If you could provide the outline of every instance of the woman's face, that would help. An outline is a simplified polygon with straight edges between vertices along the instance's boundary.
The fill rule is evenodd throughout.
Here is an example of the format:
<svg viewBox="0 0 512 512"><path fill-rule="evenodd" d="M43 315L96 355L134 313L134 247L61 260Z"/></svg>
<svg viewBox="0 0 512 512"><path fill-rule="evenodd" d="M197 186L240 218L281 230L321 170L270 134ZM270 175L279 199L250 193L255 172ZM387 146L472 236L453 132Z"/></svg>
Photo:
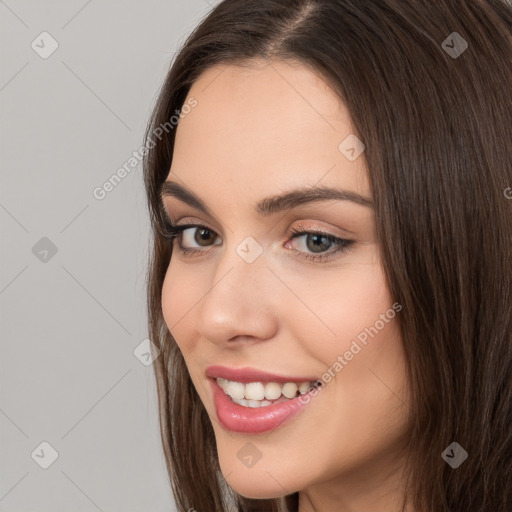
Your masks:
<svg viewBox="0 0 512 512"><path fill-rule="evenodd" d="M182 254L176 239L161 294L165 321L184 356L191 378L213 424L222 472L228 483L243 496L261 498L275 497L301 490L312 499L329 495L340 504L357 494L381 496L388 477L399 465L391 462L405 436L407 390L403 352L397 323L401 306L392 301L383 270L376 233L375 215L363 149L354 138L347 109L321 78L303 66L276 60L247 67L215 66L203 73L190 89L188 98L198 102L178 123L172 167L167 179L198 197L208 212L171 192L163 198L165 206L174 224L199 224L205 228L189 228L182 234L181 245L199 252ZM345 195L307 202L288 200L271 209L272 199L296 189L308 195L320 186L345 191ZM282 394L277 405L273 393L293 395L295 382L321 380L324 386L292 401ZM235 399L261 399L261 392L270 398L265 402L235 403L209 375L227 377L232 383L221 382ZM230 374L210 368L213 364L241 371ZM274 377L252 375L248 369L271 373ZM293 235L293 229L314 234Z"/></svg>

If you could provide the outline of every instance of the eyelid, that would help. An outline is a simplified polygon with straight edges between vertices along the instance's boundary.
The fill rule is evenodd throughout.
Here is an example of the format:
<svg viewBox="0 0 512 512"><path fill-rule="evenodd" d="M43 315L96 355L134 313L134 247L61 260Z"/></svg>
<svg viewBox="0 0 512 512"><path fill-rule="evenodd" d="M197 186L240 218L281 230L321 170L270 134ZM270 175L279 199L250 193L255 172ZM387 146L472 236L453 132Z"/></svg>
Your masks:
<svg viewBox="0 0 512 512"><path fill-rule="evenodd" d="M304 217L309 216L314 217L317 215L321 216L320 212L316 210L310 210L310 208L314 208L314 205L309 204L302 207L302 209L298 208L291 210L283 215L278 223L273 223L267 233L274 230L278 225L280 223L284 221L287 223L300 222L323 222L321 221L303 221ZM217 229L210 223L203 220L199 217L192 215L185 215L175 221L170 214L164 199L162 203L163 218L165 222L173 224L187 220L191 220L191 223L200 224L218 234L222 233L222 228ZM342 238L349 236L356 237L357 233L346 228L332 227L315 227L315 226L309 229L326 231L330 232L335 236ZM337 230L338 234L332 233L332 229ZM228 231L233 231L227 225ZM326 221L322 221L325 222L330 223Z"/></svg>
<svg viewBox="0 0 512 512"><path fill-rule="evenodd" d="M334 238L343 239L348 239L346 234L333 232L333 229L316 225L315 224L311 225L311 221L299 221L298 223L293 225L284 235L290 239L296 238L292 234L302 231L310 233L313 232L317 232ZM164 220L164 228L167 233L172 232L182 233L185 230L195 228L205 228L214 233L215 235L220 236L218 231L202 221L196 222L188 222L181 224L177 224L177 222L181 222L185 219L189 219L191 217L184 217L175 222L167 216ZM348 230L343 230L352 235L355 234Z"/></svg>
<svg viewBox="0 0 512 512"><path fill-rule="evenodd" d="M322 221L306 220L301 219L301 217L296 217L291 219L292 223L296 220L296 224L292 224L293 228L289 228L287 231L286 236L290 236L294 228L295 229L301 229L305 231L318 231L339 238L344 238L357 236L356 233L345 228L323 226ZM190 215L184 216L175 221L168 215L166 209L164 219L164 223L167 228L178 227L204 227L212 231L216 234L220 236L222 231L212 227L209 223ZM183 224L176 224L184 221L191 221ZM273 226L270 231L274 230L278 226Z"/></svg>
<svg viewBox="0 0 512 512"><path fill-rule="evenodd" d="M355 236L355 233L346 229L337 228L331 227L325 227L317 221L308 221L302 220L294 224L287 232L287 236L291 236L293 232L301 231L314 232L319 232L326 235L336 238L346 239L350 236Z"/></svg>
<svg viewBox="0 0 512 512"><path fill-rule="evenodd" d="M218 234L219 234L219 230L215 228L211 227L209 223L199 219L199 218L188 215L182 217L175 221L171 216L165 214L164 219L164 223L167 228L180 228L184 226L188 228L191 227L204 227Z"/></svg>

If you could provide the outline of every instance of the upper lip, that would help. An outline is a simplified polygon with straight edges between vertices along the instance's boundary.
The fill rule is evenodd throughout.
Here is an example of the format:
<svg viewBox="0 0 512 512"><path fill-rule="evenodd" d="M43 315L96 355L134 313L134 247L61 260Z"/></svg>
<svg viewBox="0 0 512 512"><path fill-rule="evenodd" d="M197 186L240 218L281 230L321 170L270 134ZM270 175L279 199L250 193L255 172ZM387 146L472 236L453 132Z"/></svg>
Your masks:
<svg viewBox="0 0 512 512"><path fill-rule="evenodd" d="M212 378L223 378L227 380L244 383L255 382L275 382L279 383L296 382L315 382L319 378L308 376L285 376L272 373L250 367L233 368L217 365L211 365L206 368L206 376Z"/></svg>

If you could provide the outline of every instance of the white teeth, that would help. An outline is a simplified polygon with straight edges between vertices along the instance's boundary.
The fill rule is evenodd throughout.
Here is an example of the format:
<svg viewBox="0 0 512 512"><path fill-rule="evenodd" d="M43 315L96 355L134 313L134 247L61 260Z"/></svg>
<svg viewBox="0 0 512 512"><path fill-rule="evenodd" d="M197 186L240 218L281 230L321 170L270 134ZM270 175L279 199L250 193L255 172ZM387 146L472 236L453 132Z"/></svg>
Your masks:
<svg viewBox="0 0 512 512"><path fill-rule="evenodd" d="M226 390L228 385L228 380L227 380L223 378L218 378L217 381L220 387L224 390Z"/></svg>
<svg viewBox="0 0 512 512"><path fill-rule="evenodd" d="M272 402L265 400L260 401L256 400L251 400L242 399L238 400L232 400L236 403L243 406L247 407L256 408L271 405Z"/></svg>
<svg viewBox="0 0 512 512"><path fill-rule="evenodd" d="M295 397L297 392L298 388L297 384L293 383L285 383L283 387L282 392L284 396L290 399Z"/></svg>
<svg viewBox="0 0 512 512"><path fill-rule="evenodd" d="M227 387L224 391L234 399L240 399L244 398L245 385L242 383L237 382L233 381L228 381L228 383Z"/></svg>
<svg viewBox="0 0 512 512"><path fill-rule="evenodd" d="M234 402L242 406L254 408L271 405L276 400L280 399L281 395L289 399L297 397L297 390L301 394L307 393L312 386L312 382L303 382L299 383L289 382L283 384L272 382L263 383L261 382L242 383L221 378L217 378L217 382L227 395L231 397Z"/></svg>
<svg viewBox="0 0 512 512"><path fill-rule="evenodd" d="M302 382L299 387L299 391L301 395L307 392L309 392L308 391L310 387L310 383L308 382Z"/></svg>
<svg viewBox="0 0 512 512"><path fill-rule="evenodd" d="M277 383L270 382L265 384L264 394L266 399L269 400L273 400L278 399L281 395L282 386Z"/></svg>
<svg viewBox="0 0 512 512"><path fill-rule="evenodd" d="M255 400L263 400L265 397L265 390L263 384L260 382L256 382L252 383L247 383L245 386L245 390L244 394L246 399Z"/></svg>

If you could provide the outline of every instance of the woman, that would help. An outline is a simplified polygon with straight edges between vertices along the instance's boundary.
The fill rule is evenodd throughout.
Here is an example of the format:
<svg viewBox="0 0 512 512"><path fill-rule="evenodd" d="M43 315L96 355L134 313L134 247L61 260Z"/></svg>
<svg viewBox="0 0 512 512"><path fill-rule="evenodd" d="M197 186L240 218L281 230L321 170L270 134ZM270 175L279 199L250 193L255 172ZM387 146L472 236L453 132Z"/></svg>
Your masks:
<svg viewBox="0 0 512 512"><path fill-rule="evenodd" d="M148 279L149 335L162 354L155 361L163 445L178 510L208 511L509 512L512 508L512 402L512 202L508 193L512 184L512 9L504 0L427 2L416 0L224 0L204 19L186 41L170 69L146 133L145 182L154 236Z"/></svg>

